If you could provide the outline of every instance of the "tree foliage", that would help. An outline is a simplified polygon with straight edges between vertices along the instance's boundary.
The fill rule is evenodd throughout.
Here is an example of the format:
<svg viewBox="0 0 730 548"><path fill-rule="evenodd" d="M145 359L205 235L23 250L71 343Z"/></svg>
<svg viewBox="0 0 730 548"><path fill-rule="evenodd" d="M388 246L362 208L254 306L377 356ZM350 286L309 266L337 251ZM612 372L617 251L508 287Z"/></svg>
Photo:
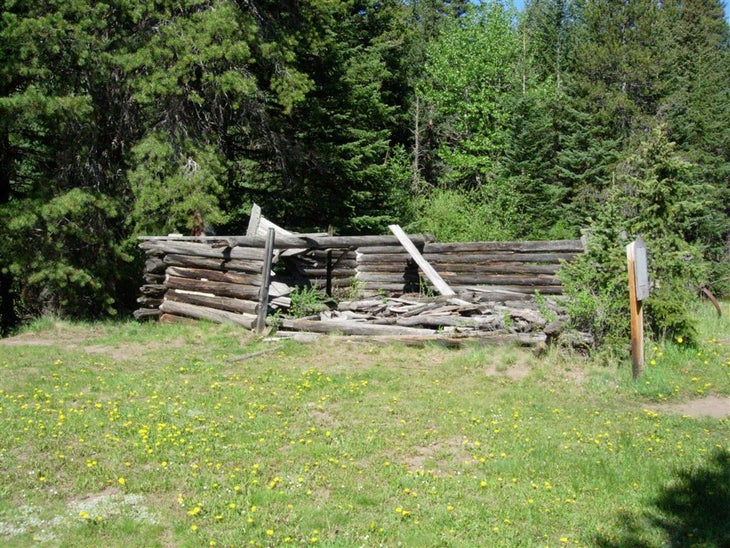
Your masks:
<svg viewBox="0 0 730 548"><path fill-rule="evenodd" d="M730 174L730 37L720 1L530 0L522 15L498 1L386 0L273 2L269 0L164 0L110 3L83 1L43 3L4 0L0 22L0 330L7 332L18 319L49 312L87 318L132 308L140 270L134 237L140 233L189 232L200 217L223 233L242 233L254 200L275 221L295 229L356 233L379 232L393 222L435 232L443 239L576 237L582 228L593 228L596 242L618 246L612 224L656 242L658 257L691 255L708 269L689 275L676 260L656 275L686 288L702 281L718 292L728 291ZM673 331L677 324L666 324L658 330Z"/></svg>

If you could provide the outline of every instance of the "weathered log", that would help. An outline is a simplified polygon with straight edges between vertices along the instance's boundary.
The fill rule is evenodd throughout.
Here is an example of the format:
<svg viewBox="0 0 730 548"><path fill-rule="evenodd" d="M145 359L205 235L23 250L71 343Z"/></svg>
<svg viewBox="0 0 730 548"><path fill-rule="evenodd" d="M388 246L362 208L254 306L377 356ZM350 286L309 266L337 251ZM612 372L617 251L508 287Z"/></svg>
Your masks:
<svg viewBox="0 0 730 548"><path fill-rule="evenodd" d="M495 285L517 285L538 286L545 285L552 286L560 284L560 280L555 276L539 274L538 275L526 276L517 274L513 275L490 274L488 273L482 274L474 273L470 275L460 275L456 273L447 271L443 271L442 276L448 283L456 285L480 285L484 284Z"/></svg>
<svg viewBox="0 0 730 548"><path fill-rule="evenodd" d="M150 273L164 273L166 266L163 260L160 256L150 256L145 263L145 272Z"/></svg>
<svg viewBox="0 0 730 548"><path fill-rule="evenodd" d="M166 271L167 276L173 276L192 279L213 281L255 286L261 286L261 275L249 275L238 273L229 273L216 270L170 266Z"/></svg>
<svg viewBox="0 0 730 548"><path fill-rule="evenodd" d="M396 237L387 235L379 236L326 236L297 234L299 235L277 237L276 248L281 249L294 248L317 249L356 248L383 245L400 245ZM223 238L228 246L232 247L241 246L256 248L263 248L265 244L265 238L258 236L231 236ZM433 235L416 234L408 236L415 243L423 245L428 241L433 241Z"/></svg>
<svg viewBox="0 0 730 548"><path fill-rule="evenodd" d="M214 247L208 243L191 242L187 242L172 240L152 240L141 242L138 246L148 252L171 254L191 255L205 257L229 259L263 260L264 256L263 246L241 247L229 248L231 247Z"/></svg>
<svg viewBox="0 0 730 548"><path fill-rule="evenodd" d="M484 264L516 262L533 263L541 263L558 264L562 261L568 261L573 259L578 254L574 252L536 253L507 252L497 253L479 253L468 251L462 252L445 253L439 252L428 252L424 253L424 257L432 264L453 263L471 263Z"/></svg>
<svg viewBox="0 0 730 548"><path fill-rule="evenodd" d="M398 241L390 245L382 246L375 245L371 246L363 246L359 247L354 251L358 255L375 255L377 256L395 254L401 254L409 256L406 250L402 246L399 241ZM416 247L422 252L424 246L419 243L416 243Z"/></svg>
<svg viewBox="0 0 730 548"><path fill-rule="evenodd" d="M166 313L160 315L159 321L160 323L169 324L193 324L196 320L192 318Z"/></svg>
<svg viewBox="0 0 730 548"><path fill-rule="evenodd" d="M488 263L484 264L464 263L454 261L449 263L438 263L439 272L448 272L465 275L471 274L478 275L483 273L492 274L547 274L552 275L556 273L560 270L561 266L557 264L526 264L517 262L509 263ZM366 270L362 268L360 270Z"/></svg>
<svg viewBox="0 0 730 548"><path fill-rule="evenodd" d="M151 320L158 319L162 313L158 308L141 308L134 311L133 314L134 318L139 321L146 321Z"/></svg>
<svg viewBox="0 0 730 548"><path fill-rule="evenodd" d="M260 273L263 266L263 260L256 260L234 259L230 260L190 255L168 254L164 258L165 264L171 266L178 266L194 268L201 268L219 270L228 270L252 273Z"/></svg>
<svg viewBox="0 0 730 548"><path fill-rule="evenodd" d="M331 272L331 278L350 278L355 276L356 272L355 268L344 268L342 269L336 269ZM320 268L316 269L312 268L305 268L302 272L309 278L313 277L326 278L327 274L327 268Z"/></svg>
<svg viewBox="0 0 730 548"><path fill-rule="evenodd" d="M146 284L140 287L140 291L142 295L151 296L163 295L167 288L166 284Z"/></svg>
<svg viewBox="0 0 730 548"><path fill-rule="evenodd" d="M418 326L433 328L440 328L448 326L457 327L474 327L477 325L474 319L450 314L436 315L438 314L421 314L407 317L400 317L395 320L396 325L413 327Z"/></svg>
<svg viewBox="0 0 730 548"><path fill-rule="evenodd" d="M146 308L157 308L162 302L163 298L162 296L156 297L145 296L141 296L136 299L136 302Z"/></svg>
<svg viewBox="0 0 730 548"><path fill-rule="evenodd" d="M363 282L358 285L364 295L368 295L377 294L382 292L409 293L417 293L420 291L411 289L412 285L418 286L418 284L410 284L403 281L399 283Z"/></svg>
<svg viewBox="0 0 730 548"><path fill-rule="evenodd" d="M584 251L583 243L579 240L547 240L545 241L511 241L499 242L495 241L475 242L451 243L436 243L428 242L424 248L424 254L462 252L482 252L503 251L526 252L550 252L563 251L567 252L580 253Z"/></svg>
<svg viewBox="0 0 730 548"><path fill-rule="evenodd" d="M164 270L162 274L155 274L145 273L143 277L144 282L149 285L160 284L164 284L165 277Z"/></svg>
<svg viewBox="0 0 730 548"><path fill-rule="evenodd" d="M481 285L473 285L467 284L461 287L465 290L480 292L486 296L486 300L502 300L493 298L498 295L509 296L509 298L519 298L519 293L529 297L533 295L537 292L544 295L562 295L563 291L562 285L526 285L522 286L514 285L493 285L487 284Z"/></svg>
<svg viewBox="0 0 730 548"><path fill-rule="evenodd" d="M400 264L398 263L406 264L412 258L407 252L398 252L396 253L386 253L374 255L364 254L365 255L358 253L357 260L358 265L363 264Z"/></svg>
<svg viewBox="0 0 730 548"><path fill-rule="evenodd" d="M340 333L348 335L422 335L435 333L435 330L413 328L400 326L375 325L370 323L342 320L322 320L318 321L314 320L285 319L281 321L280 327L286 329L301 331L309 331L323 333Z"/></svg>
<svg viewBox="0 0 730 548"><path fill-rule="evenodd" d="M183 290L170 289L165 295L165 299L168 300L196 305L238 313L257 314L258 310L258 304L253 301L227 297L223 297L212 295L203 295L195 293L186 292Z"/></svg>
<svg viewBox="0 0 730 548"><path fill-rule="evenodd" d="M406 260L401 262L393 263L361 263L357 265L357 271L364 273L387 272L395 273L399 272L402 273L408 271L418 272L418 266L414 263L410 263Z"/></svg>
<svg viewBox="0 0 730 548"><path fill-rule="evenodd" d="M258 298L259 290L257 286L235 284L223 282L205 281L169 276L168 275L166 284L168 288L175 289L180 289L213 294L219 296L232 297L247 300L254 300Z"/></svg>
<svg viewBox="0 0 730 548"><path fill-rule="evenodd" d="M410 271L402 271L400 272L358 272L355 277L358 281L367 282L378 282L395 283L399 281L413 281L417 282L419 279L418 273Z"/></svg>
<svg viewBox="0 0 730 548"><path fill-rule="evenodd" d="M373 311L377 312L385 309L386 303L381 299L362 299L364 300L350 301L343 301L338 304L338 310L345 311Z"/></svg>
<svg viewBox="0 0 730 548"><path fill-rule="evenodd" d="M230 312L191 304L165 300L160 308L163 312L171 314L186 316L198 319L202 319L219 323L232 323L243 326L248 329L252 329L256 320L256 316L248 314L238 314Z"/></svg>

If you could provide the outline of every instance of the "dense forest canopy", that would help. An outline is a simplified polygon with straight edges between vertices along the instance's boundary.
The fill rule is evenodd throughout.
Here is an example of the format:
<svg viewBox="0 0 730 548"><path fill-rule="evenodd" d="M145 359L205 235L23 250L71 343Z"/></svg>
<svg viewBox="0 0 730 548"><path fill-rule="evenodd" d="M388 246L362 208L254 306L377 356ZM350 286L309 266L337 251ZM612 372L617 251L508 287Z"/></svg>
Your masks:
<svg viewBox="0 0 730 548"><path fill-rule="evenodd" d="M520 14L507 3L434 0L149 0L108 2L2 0L0 35L0 311L4 333L21 318L50 312L79 318L113 314L131 307L141 273L135 235L189 231L200 216L226 234L243 233L251 203L260 203L267 216L288 228L310 230L333 226L338 233L380 233L389 222L435 233L440 240L571 237L597 222L669 237L644 217L665 220L672 233L709 265L701 276L718 291L727 290L730 187L730 36L720 0L529 0Z"/></svg>

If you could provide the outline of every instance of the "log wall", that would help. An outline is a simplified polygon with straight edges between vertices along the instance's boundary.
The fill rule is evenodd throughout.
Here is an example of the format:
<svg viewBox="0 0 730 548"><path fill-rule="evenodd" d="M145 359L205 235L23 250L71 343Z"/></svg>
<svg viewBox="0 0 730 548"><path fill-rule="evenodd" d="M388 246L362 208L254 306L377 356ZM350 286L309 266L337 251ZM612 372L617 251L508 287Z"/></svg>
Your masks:
<svg viewBox="0 0 730 548"><path fill-rule="evenodd" d="M198 238L144 238L140 245L148 257L138 300L140 307L134 314L139 319L168 315L211 319L215 321L235 317L238 324L249 325L257 314L264 255L261 238L239 237ZM276 246L281 252L280 265L286 265L286 274L281 266L276 267L275 283L286 282L293 285L309 285L332 293L357 292L363 296L434 292L432 288L408 253L395 238L387 236L333 237L289 237L302 252L288 257L286 242L277 239ZM435 243L428 236L410 236L423 256L456 293L478 292L496 301L529 297L537 291L546 295L560 295L563 289L556 274L562 262L570 260L584 249L580 240L512 242ZM281 292L272 291L269 303L281 297Z"/></svg>

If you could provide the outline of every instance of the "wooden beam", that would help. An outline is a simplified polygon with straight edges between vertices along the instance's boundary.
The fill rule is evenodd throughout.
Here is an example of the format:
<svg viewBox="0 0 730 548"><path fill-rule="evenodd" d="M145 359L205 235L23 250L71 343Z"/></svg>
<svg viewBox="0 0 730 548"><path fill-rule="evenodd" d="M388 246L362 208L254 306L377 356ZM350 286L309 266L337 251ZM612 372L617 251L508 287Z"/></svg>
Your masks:
<svg viewBox="0 0 730 548"><path fill-rule="evenodd" d="M456 294L433 268L423 257L414 244L404 232L399 225L389 225L389 228L415 261L440 294L446 296L452 296Z"/></svg>
<svg viewBox="0 0 730 548"><path fill-rule="evenodd" d="M259 297L259 306L256 324L256 333L262 334L266 326L266 319L268 308L268 303L269 287L271 275L271 268L273 260L275 238L276 230L272 227L268 228L267 241L265 251L264 264L262 274L262 280Z"/></svg>

